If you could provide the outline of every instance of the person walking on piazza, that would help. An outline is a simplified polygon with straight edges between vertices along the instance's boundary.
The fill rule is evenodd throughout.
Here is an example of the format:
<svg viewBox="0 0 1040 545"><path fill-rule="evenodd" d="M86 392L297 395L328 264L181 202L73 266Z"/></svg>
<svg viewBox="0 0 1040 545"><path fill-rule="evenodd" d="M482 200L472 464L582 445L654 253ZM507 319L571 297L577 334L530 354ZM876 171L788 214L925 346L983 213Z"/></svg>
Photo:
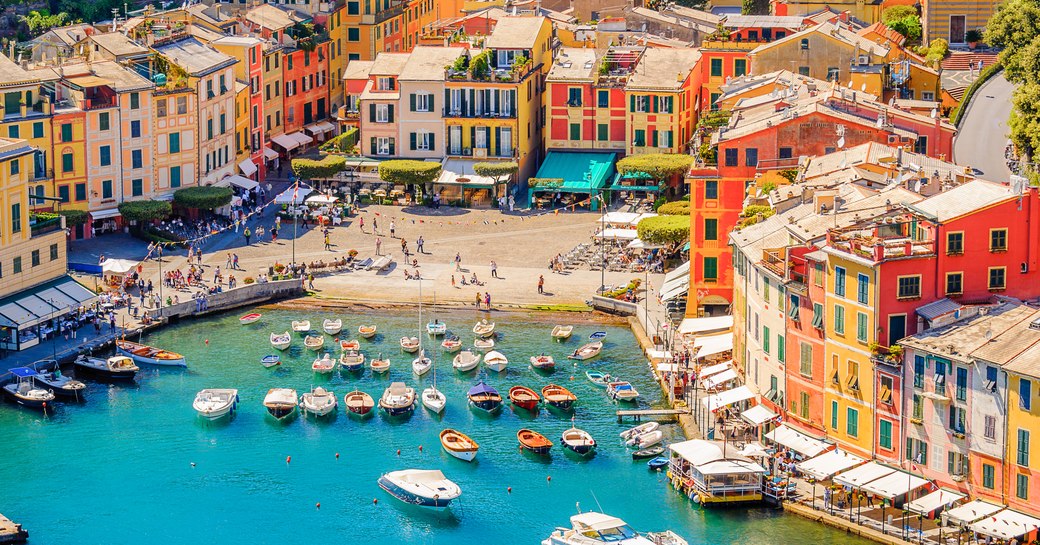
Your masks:
<svg viewBox="0 0 1040 545"><path fill-rule="evenodd" d="M544 275L540 275L538 281L537 287L539 295L544 293Z"/></svg>

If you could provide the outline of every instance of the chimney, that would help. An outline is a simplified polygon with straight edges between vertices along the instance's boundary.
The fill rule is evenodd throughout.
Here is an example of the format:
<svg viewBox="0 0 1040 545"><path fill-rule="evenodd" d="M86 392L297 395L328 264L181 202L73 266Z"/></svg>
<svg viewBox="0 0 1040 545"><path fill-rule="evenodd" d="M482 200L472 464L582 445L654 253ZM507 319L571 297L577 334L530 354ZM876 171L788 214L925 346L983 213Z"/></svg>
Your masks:
<svg viewBox="0 0 1040 545"><path fill-rule="evenodd" d="M823 214L829 211L835 211L835 206L836 190L817 190L813 192L813 209L816 214Z"/></svg>

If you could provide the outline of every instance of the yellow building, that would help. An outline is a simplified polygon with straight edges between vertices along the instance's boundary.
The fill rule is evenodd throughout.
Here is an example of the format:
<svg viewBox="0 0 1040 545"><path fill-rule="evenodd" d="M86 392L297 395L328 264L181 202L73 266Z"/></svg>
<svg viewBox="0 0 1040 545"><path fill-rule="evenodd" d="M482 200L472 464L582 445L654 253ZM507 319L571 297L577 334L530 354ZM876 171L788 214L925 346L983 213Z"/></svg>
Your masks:
<svg viewBox="0 0 1040 545"><path fill-rule="evenodd" d="M774 15L805 16L827 12L825 15L836 18L845 12L851 17L868 24L872 24L880 19L883 6L882 1L872 0L780 0L774 4ZM717 1L712 2L712 6L732 4L732 0L726 0L725 4L717 4Z"/></svg>
<svg viewBox="0 0 1040 545"><path fill-rule="evenodd" d="M850 80L850 63L855 66L881 65L888 59L891 53L890 48L860 36L841 23L828 22L811 27L778 40L763 44L752 50L748 55L755 73L760 74L781 70L786 70L824 80L837 81L843 84Z"/></svg>
<svg viewBox="0 0 1040 545"><path fill-rule="evenodd" d="M933 40L939 38L945 39L951 44L964 44L966 40L966 33L971 30L983 30L999 2L991 0L930 0L923 3L922 23L923 29L923 43L929 43Z"/></svg>
<svg viewBox="0 0 1040 545"><path fill-rule="evenodd" d="M262 78L264 87L263 91L264 95L263 110L264 114L263 129L268 140L273 136L284 133L283 104L282 92L283 84L281 67L282 47L273 45L269 42L265 42L263 50L263 74Z"/></svg>
<svg viewBox="0 0 1040 545"><path fill-rule="evenodd" d="M329 36L329 60L328 64L330 112L337 112L340 106L344 104L343 74L349 58L349 48L347 55L343 52L348 32L348 26L341 23L347 9L344 3L330 15L327 22L327 29Z"/></svg>
<svg viewBox="0 0 1040 545"><path fill-rule="evenodd" d="M235 149L236 155L235 160L236 164L250 160L252 154L251 145L251 141L250 106L250 86L240 81L235 81L234 85L235 97Z"/></svg>
<svg viewBox="0 0 1040 545"><path fill-rule="evenodd" d="M697 114L696 94L700 91L694 87L693 77L700 55L699 50L686 48L646 48L639 66L629 78L625 88L627 111L627 154L654 153L684 153L688 141L691 137Z"/></svg>
<svg viewBox="0 0 1040 545"><path fill-rule="evenodd" d="M26 172L29 193L43 197L55 197L54 176L54 163L52 145L52 120L54 109L52 95L43 92L43 85L52 85L59 78L51 71L27 71L4 55L0 55L0 94L3 98L3 115L0 119L0 138L25 139L33 149L32 168ZM40 201L36 204L43 208L53 208L53 201Z"/></svg>
<svg viewBox="0 0 1040 545"><path fill-rule="evenodd" d="M53 139L51 153L55 163L53 185L54 183L54 196L58 198L63 206L81 209L87 209L87 202L77 197L85 197L87 182L87 136L86 113L75 102L65 101L59 96L52 120Z"/></svg>
<svg viewBox="0 0 1040 545"><path fill-rule="evenodd" d="M991 342L972 353L979 362L1002 369L1006 377L1006 420L998 425L1003 425L1006 432L1003 474L998 482L1003 483L1001 492L1006 502L1011 508L1029 512L1035 511L1037 503L1040 499L1040 487L1036 480L1040 473L1040 452L1033 439L1040 436L1040 366L1036 355L1040 349L1040 330L1033 328L1040 320L1040 314L1034 313L1004 332L991 339Z"/></svg>

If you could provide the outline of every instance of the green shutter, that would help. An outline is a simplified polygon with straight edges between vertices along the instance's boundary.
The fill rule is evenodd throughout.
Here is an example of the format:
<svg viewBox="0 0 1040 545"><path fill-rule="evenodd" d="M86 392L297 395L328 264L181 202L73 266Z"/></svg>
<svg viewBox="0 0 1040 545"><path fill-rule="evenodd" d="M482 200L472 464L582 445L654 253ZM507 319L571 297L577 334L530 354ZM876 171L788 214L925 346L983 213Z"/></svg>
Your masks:
<svg viewBox="0 0 1040 545"><path fill-rule="evenodd" d="M657 97L654 95L648 95L648 99L650 102L651 110L654 114L658 112L658 104Z"/></svg>
<svg viewBox="0 0 1040 545"><path fill-rule="evenodd" d="M391 156L395 155L396 153L395 139L394 138L390 138L389 147L389 152Z"/></svg>
<svg viewBox="0 0 1040 545"><path fill-rule="evenodd" d="M416 94L412 92L409 96L410 100L410 111L415 112L416 110Z"/></svg>
<svg viewBox="0 0 1040 545"><path fill-rule="evenodd" d="M656 129L651 131L651 147L657 147L658 145L658 132Z"/></svg>
<svg viewBox="0 0 1040 545"><path fill-rule="evenodd" d="M370 154L375 154L377 151L377 138L375 137L371 137L371 141Z"/></svg>
<svg viewBox="0 0 1040 545"><path fill-rule="evenodd" d="M501 149L500 145L501 139L501 127L495 127L494 133L495 143L494 149L496 155L501 155Z"/></svg>
<svg viewBox="0 0 1040 545"><path fill-rule="evenodd" d="M475 126L471 126L470 142L470 146L468 146L472 149L476 149L476 137L475 139L476 132L476 128Z"/></svg>
<svg viewBox="0 0 1040 545"><path fill-rule="evenodd" d="M376 120L376 107L375 103L371 103L370 106L370 122L375 122Z"/></svg>
<svg viewBox="0 0 1040 545"><path fill-rule="evenodd" d="M444 114L447 115L448 111L451 107L451 89L444 89Z"/></svg>
<svg viewBox="0 0 1040 545"><path fill-rule="evenodd" d="M515 112L516 112L518 108L517 99L517 91L514 89L509 91L511 99L510 104L511 111L509 112L510 116L515 116Z"/></svg>
<svg viewBox="0 0 1040 545"><path fill-rule="evenodd" d="M667 96L667 113L674 113L674 97L669 96L668 98Z"/></svg>
<svg viewBox="0 0 1040 545"><path fill-rule="evenodd" d="M394 106L395 105L392 104L388 105L388 122L393 123L394 121Z"/></svg>
<svg viewBox="0 0 1040 545"><path fill-rule="evenodd" d="M475 104L474 89L469 89L469 116L475 116Z"/></svg>
<svg viewBox="0 0 1040 545"><path fill-rule="evenodd" d="M409 132L410 144L410 150L416 150L417 148L416 142L417 138L417 136L415 132L411 132L410 134Z"/></svg>
<svg viewBox="0 0 1040 545"><path fill-rule="evenodd" d="M430 132L428 138L429 150L431 151L435 151L435 134L437 133Z"/></svg>
<svg viewBox="0 0 1040 545"><path fill-rule="evenodd" d="M636 99L634 95L630 95L630 112L635 112L636 110Z"/></svg>

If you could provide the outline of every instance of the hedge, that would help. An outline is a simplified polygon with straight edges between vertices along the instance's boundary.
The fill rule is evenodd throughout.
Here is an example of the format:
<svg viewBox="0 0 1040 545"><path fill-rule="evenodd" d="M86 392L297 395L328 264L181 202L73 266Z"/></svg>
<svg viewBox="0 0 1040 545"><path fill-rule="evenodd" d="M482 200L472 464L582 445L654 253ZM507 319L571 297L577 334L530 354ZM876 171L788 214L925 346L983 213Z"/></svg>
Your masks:
<svg viewBox="0 0 1040 545"><path fill-rule="evenodd" d="M967 106L971 101L974 94L986 81L999 72L1004 68L999 61L987 67L984 67L975 80L968 88L959 104L953 110L950 116L950 120L953 125L958 126L960 121Z"/></svg>
<svg viewBox="0 0 1040 545"><path fill-rule="evenodd" d="M664 215L642 219L637 226L638 237L645 242L656 244L669 244L676 245L688 240L690 232L690 216Z"/></svg>
<svg viewBox="0 0 1040 545"><path fill-rule="evenodd" d="M661 181L676 175L685 174L693 164L695 158L686 154L653 153L629 156L617 161L617 169L622 175L643 173L649 175L651 179Z"/></svg>
<svg viewBox="0 0 1040 545"><path fill-rule="evenodd" d="M151 221L164 219L172 213L172 206L170 202L154 200L143 200L119 203L118 210L123 218L130 221Z"/></svg>
<svg viewBox="0 0 1040 545"><path fill-rule="evenodd" d="M65 217L66 221L66 227L71 227L81 225L86 223L88 218L88 214L85 210L70 209L68 210L62 210L57 213Z"/></svg>
<svg viewBox="0 0 1040 545"><path fill-rule="evenodd" d="M517 172L519 168L518 163L509 161L511 162L478 162L473 165L473 170L477 175L494 178L498 178L502 176L511 176Z"/></svg>
<svg viewBox="0 0 1040 545"><path fill-rule="evenodd" d="M379 164L378 170L380 179L397 184L410 185L431 183L436 180L443 166L437 162L413 160L388 160Z"/></svg>
<svg viewBox="0 0 1040 545"><path fill-rule="evenodd" d="M293 159L291 163L294 174L299 178L307 180L320 179L328 179L345 170L346 157L337 155L327 155L319 160L301 158Z"/></svg>
<svg viewBox="0 0 1040 545"><path fill-rule="evenodd" d="M233 190L228 187L200 186L178 189L174 194L174 202L183 207L207 210L219 208L230 203L233 196Z"/></svg>
<svg viewBox="0 0 1040 545"><path fill-rule="evenodd" d="M657 210L658 213L663 215L684 216L689 216L691 213L689 200L681 200L679 201L668 202L660 206Z"/></svg>

